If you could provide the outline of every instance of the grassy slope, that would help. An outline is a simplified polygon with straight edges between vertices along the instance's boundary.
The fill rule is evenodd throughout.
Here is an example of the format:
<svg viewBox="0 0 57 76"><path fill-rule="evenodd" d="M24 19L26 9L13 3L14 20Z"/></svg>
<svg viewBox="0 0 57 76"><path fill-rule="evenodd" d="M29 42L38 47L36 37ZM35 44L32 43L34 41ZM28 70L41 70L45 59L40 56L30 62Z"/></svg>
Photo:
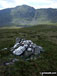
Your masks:
<svg viewBox="0 0 57 76"><path fill-rule="evenodd" d="M51 26L45 25L41 25L39 26L35 26L28 28L14 29L0 29L0 66L1 64L0 69L0 76L28 76L26 75L31 76L40 76L39 73L41 71L57 71L57 26L55 26L51 25L53 26L49 25ZM24 61L22 60L18 62L17 62L13 65L6 66L2 65L5 63L3 62L9 61L17 56L12 55L12 53L8 51L1 51L1 49L6 47L9 48L13 46L15 42L16 37L19 37L29 39L36 43L36 44L40 45L44 48L45 52L39 56L37 60ZM18 56L17 58L19 58Z"/></svg>

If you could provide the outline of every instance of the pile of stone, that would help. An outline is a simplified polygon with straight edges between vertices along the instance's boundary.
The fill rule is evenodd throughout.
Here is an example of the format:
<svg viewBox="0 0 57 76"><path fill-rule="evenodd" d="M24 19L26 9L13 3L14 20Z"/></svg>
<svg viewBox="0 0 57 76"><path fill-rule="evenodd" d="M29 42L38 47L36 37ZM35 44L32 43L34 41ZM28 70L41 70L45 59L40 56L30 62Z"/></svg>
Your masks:
<svg viewBox="0 0 57 76"><path fill-rule="evenodd" d="M16 43L15 44L11 49L12 53L15 55L26 57L29 57L38 55L42 52L44 51L42 47L37 45L30 40L20 39L22 38L16 38Z"/></svg>

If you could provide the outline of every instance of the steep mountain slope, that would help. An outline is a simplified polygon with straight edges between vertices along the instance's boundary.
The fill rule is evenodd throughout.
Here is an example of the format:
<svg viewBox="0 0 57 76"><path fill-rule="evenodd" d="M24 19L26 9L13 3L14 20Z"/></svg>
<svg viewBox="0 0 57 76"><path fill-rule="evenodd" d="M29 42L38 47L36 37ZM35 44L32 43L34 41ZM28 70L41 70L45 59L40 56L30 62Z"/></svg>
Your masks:
<svg viewBox="0 0 57 76"><path fill-rule="evenodd" d="M17 25L15 26L24 25L33 25L36 24L34 25L39 24L43 24L52 23L56 23L57 21L57 9L47 8L49 9L36 9L27 5L21 5L23 6L18 6L14 8L4 9L5 10L0 10L0 26L10 26Z"/></svg>
<svg viewBox="0 0 57 76"><path fill-rule="evenodd" d="M43 24L52 23L56 23L57 21L57 9L47 8L49 9L37 9L35 13L34 19L33 20L33 24Z"/></svg>
<svg viewBox="0 0 57 76"><path fill-rule="evenodd" d="M12 20L12 16L9 14L11 13L11 9L7 9L3 10L0 10L0 26L1 26L5 25L3 26L8 25L10 24Z"/></svg>
<svg viewBox="0 0 57 76"><path fill-rule="evenodd" d="M19 25L17 24L23 24L23 25L27 24L31 21L32 21L33 18L35 14L35 9L32 7L26 5L22 5L22 6L17 7L11 10L11 14L13 18L12 23Z"/></svg>

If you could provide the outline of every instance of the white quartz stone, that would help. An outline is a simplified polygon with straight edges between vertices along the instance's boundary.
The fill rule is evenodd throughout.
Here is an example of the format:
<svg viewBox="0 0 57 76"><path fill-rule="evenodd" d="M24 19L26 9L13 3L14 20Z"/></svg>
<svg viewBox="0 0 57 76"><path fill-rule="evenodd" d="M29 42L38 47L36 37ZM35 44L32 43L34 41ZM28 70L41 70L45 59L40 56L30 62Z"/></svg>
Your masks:
<svg viewBox="0 0 57 76"><path fill-rule="evenodd" d="M32 48L28 48L27 51L32 51Z"/></svg>
<svg viewBox="0 0 57 76"><path fill-rule="evenodd" d="M25 50L25 47L23 46L21 46L19 47L13 51L13 54L17 55L21 55Z"/></svg>
<svg viewBox="0 0 57 76"><path fill-rule="evenodd" d="M14 48L16 48L19 44L20 43L16 43L13 47Z"/></svg>

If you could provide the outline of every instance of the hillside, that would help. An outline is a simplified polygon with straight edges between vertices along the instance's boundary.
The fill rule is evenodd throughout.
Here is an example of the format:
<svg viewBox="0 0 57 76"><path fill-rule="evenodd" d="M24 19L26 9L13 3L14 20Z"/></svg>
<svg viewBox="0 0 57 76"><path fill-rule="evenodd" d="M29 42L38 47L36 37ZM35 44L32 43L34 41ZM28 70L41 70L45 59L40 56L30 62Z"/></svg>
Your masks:
<svg viewBox="0 0 57 76"><path fill-rule="evenodd" d="M34 25L41 24L45 24L52 23L56 23L57 21L57 9L48 8L46 9L36 9L27 5L21 5L23 6L18 6L14 8L4 9L5 10L0 10L0 26L14 26L12 25L17 26L25 25L23 26L28 25L32 25L36 24Z"/></svg>
<svg viewBox="0 0 57 76"><path fill-rule="evenodd" d="M53 26L55 25L52 26L48 25L50 26L46 25L37 25L39 26L28 27L30 28L26 28L14 29L16 28L12 29L14 28L10 29L0 29L0 71L0 76L28 76L26 75L31 76L40 76L39 73L44 71L48 72L52 71L50 72L56 72L57 70L57 26ZM13 55L11 51L10 50L11 47L15 44L15 40L17 37L24 38L31 40L38 45L42 46L44 48L45 52L41 53L40 56L38 56L36 60L32 60L26 61L19 58L19 56L17 56ZM19 61L14 63L14 64L6 66L5 67L5 63L10 61L15 58L20 59ZM4 48L8 48L7 52L6 50L4 50L2 52L1 48L2 49Z"/></svg>

